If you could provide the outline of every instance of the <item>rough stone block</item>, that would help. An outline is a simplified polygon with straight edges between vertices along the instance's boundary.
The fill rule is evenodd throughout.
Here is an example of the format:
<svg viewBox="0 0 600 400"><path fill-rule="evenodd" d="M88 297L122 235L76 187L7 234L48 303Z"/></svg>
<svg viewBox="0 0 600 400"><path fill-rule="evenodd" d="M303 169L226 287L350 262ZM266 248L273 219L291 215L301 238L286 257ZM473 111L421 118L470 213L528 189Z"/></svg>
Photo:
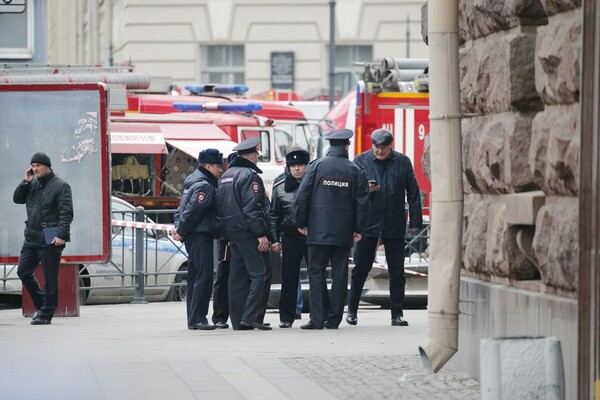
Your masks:
<svg viewBox="0 0 600 400"><path fill-rule="evenodd" d="M562 198L547 198L546 205L539 210L536 222L536 230L533 242L534 253L539 265L542 280L546 285L570 291L578 290L578 267L579 263L578 252L578 230L579 222L577 198Z"/></svg>
<svg viewBox="0 0 600 400"><path fill-rule="evenodd" d="M535 83L536 89L544 103L550 105L575 103L579 101L580 91L580 76L582 23L581 10L578 10L552 18L547 26L538 28L537 41L535 51Z"/></svg>
<svg viewBox="0 0 600 400"><path fill-rule="evenodd" d="M527 114L504 113L463 120L462 128L463 140L463 167L466 183L471 187L466 191L493 194L510 193L515 191L528 190L536 187L529 165L528 156L531 132L532 117Z"/></svg>
<svg viewBox="0 0 600 400"><path fill-rule="evenodd" d="M579 103L565 106L548 106L545 111L537 114L533 120L531 143L529 153L529 164L532 171L534 180L538 187L542 189L546 195L555 195L574 196L578 195L579 179L579 149L580 145L579 130L580 120Z"/></svg>
<svg viewBox="0 0 600 400"><path fill-rule="evenodd" d="M490 196L472 195L465 196L464 213L463 248L463 258L464 268L469 271L491 274L493 272L487 269L486 260L486 244L488 209L491 204Z"/></svg>
<svg viewBox="0 0 600 400"><path fill-rule="evenodd" d="M510 33L499 33L471 43L460 50L459 63L461 82L461 106L464 113L500 113L510 111L520 111L525 112L543 110L543 105L535 89L534 64L535 34L530 32L521 32L517 30Z"/></svg>
<svg viewBox="0 0 600 400"><path fill-rule="evenodd" d="M548 21L544 10L542 6L541 0L507 0L503 1L483 0L463 0L459 2L459 28L461 25L461 19L464 20L464 40L471 40L486 36L496 32L503 31L522 25L543 25Z"/></svg>
<svg viewBox="0 0 600 400"><path fill-rule="evenodd" d="M582 4L581 0L541 0L542 5L545 12L548 16L550 16L567 11L575 9L580 8Z"/></svg>

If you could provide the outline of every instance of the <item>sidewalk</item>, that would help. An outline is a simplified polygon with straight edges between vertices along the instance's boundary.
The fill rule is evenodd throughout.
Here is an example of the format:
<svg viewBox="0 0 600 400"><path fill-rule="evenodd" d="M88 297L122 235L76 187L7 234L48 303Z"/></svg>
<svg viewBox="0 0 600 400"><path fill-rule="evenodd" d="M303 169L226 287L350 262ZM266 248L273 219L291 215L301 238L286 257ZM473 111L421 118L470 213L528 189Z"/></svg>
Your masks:
<svg viewBox="0 0 600 400"><path fill-rule="evenodd" d="M300 330L299 326L307 321L307 313L289 329L278 329L278 316L275 310L269 310L265 320L275 328L271 331L235 331L231 330L187 331L184 303L152 303L143 305L116 305L86 306L81 308L81 318L55 318L51 326L30 326L30 319L22 317L20 309L0 310L0 399L175 399L363 399L480 399L479 384L468 375L444 369L436 375L427 374L421 364L417 347L426 335L426 310L406 310L405 315L411 325L407 327L391 327L389 310L360 308L358 326L349 326L344 321L338 330L308 331Z"/></svg>

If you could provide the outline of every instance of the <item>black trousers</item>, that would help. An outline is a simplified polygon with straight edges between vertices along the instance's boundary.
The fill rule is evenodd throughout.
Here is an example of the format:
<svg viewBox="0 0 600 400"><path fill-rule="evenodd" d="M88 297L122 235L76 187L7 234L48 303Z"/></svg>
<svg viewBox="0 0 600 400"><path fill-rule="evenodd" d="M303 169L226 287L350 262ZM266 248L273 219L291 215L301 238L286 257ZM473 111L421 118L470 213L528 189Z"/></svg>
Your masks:
<svg viewBox="0 0 600 400"><path fill-rule="evenodd" d="M213 310L212 321L213 323L222 322L227 322L229 315L228 287L228 283L230 272L230 257L231 251L228 247L228 241L221 239L219 242L218 252L219 256L219 261L213 288Z"/></svg>
<svg viewBox="0 0 600 400"><path fill-rule="evenodd" d="M211 235L203 234L187 236L185 242L185 246L188 253L187 290L187 320L189 326L200 322L207 323L207 315L212 292L213 276L213 239Z"/></svg>
<svg viewBox="0 0 600 400"><path fill-rule="evenodd" d="M388 269L389 277L391 312L392 318L399 316L403 316L403 305L406 281L404 272L405 246L405 239L389 239L384 238L383 241ZM354 253L355 266L351 275L351 287L348 302L348 312L356 315L364 284L367 277L372 268L378 242L378 238L364 237L357 244Z"/></svg>
<svg viewBox="0 0 600 400"><path fill-rule="evenodd" d="M230 317L233 329L238 331L241 322L263 322L267 307L271 281L271 269L269 257L269 253L258 252L258 238L249 238L231 241L232 256L230 266L229 289L229 301Z"/></svg>
<svg viewBox="0 0 600 400"><path fill-rule="evenodd" d="M341 246L317 245L309 245L309 260L308 265L310 296L310 323L318 327L322 327L326 319L330 325L338 326L342 320L347 294L348 270L348 260L350 248ZM329 298L329 307L328 314L326 311L326 302L327 292L323 293L323 288L326 278L326 269L330 261L331 265L332 283Z"/></svg>
<svg viewBox="0 0 600 400"><path fill-rule="evenodd" d="M305 236L282 235L282 280L279 307L280 321L293 323L295 319L297 299L298 295L298 286L301 262L303 257L308 264L308 249Z"/></svg>
<svg viewBox="0 0 600 400"><path fill-rule="evenodd" d="M51 320L58 305L58 278L61 255L65 246L54 246L34 247L24 244L21 250L17 273L24 286L31 297L40 318ZM35 268L41 263L45 282L44 287L43 291L34 275Z"/></svg>

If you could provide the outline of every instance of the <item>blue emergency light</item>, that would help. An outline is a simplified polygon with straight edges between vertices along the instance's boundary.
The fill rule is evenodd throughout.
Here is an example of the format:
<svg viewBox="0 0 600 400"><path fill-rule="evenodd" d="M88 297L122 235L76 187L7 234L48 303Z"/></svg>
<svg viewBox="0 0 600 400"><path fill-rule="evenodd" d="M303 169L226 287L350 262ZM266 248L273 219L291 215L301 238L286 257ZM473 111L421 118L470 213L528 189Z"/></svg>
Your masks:
<svg viewBox="0 0 600 400"><path fill-rule="evenodd" d="M206 93L231 94L244 94L249 90L248 86L240 84L229 85L219 84L192 84L184 86L186 90L193 94L198 95Z"/></svg>
<svg viewBox="0 0 600 400"><path fill-rule="evenodd" d="M262 110L263 106L258 103L254 103L238 102L240 103L210 102L203 103L197 102L174 102L173 107L180 111L195 111L199 112L210 111L233 112L256 112Z"/></svg>

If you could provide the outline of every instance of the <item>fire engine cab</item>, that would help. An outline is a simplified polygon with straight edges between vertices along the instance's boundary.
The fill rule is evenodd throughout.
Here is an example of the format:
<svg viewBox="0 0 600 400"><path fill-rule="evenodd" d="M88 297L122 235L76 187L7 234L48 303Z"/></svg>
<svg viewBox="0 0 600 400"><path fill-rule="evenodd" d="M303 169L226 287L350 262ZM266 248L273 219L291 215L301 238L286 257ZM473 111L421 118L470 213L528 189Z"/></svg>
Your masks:
<svg viewBox="0 0 600 400"><path fill-rule="evenodd" d="M429 132L429 104L428 81L425 74L428 64L427 59L403 59L385 58L379 62L359 63L364 67L363 80L358 83L356 92L350 93L336 104L325 117L325 121L320 124L326 135L328 130L346 128L353 129L355 133L353 144L350 150L350 158L371 149L370 135L375 130L381 128L387 129L394 134L394 149L408 156L411 160L420 189L425 195L423 206L428 208L431 185L423 170L421 159L424 153L425 139Z"/></svg>

